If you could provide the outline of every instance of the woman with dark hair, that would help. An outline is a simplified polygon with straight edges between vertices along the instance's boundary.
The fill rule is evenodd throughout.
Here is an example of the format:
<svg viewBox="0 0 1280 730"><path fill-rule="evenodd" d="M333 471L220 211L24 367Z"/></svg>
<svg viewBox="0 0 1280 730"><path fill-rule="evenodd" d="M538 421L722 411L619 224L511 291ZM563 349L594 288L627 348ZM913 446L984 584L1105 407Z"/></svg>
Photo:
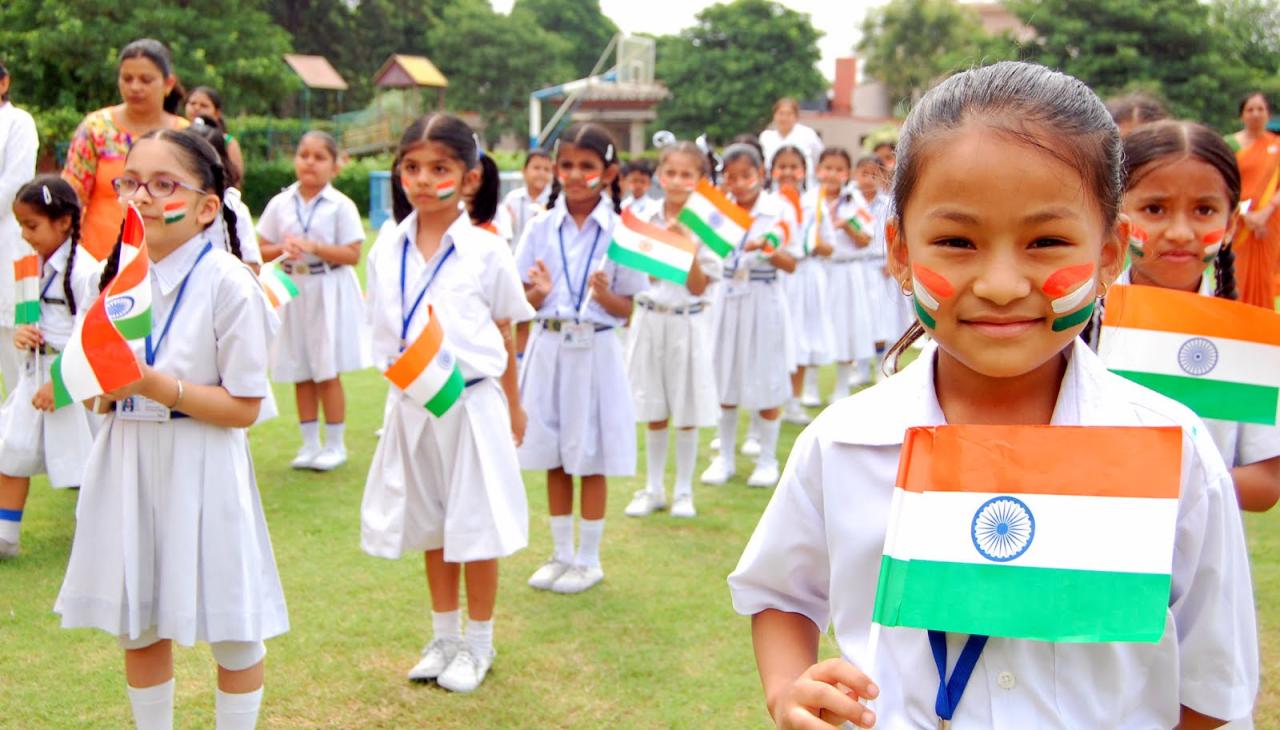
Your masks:
<svg viewBox="0 0 1280 730"><path fill-rule="evenodd" d="M199 116L209 116L220 126L228 159L232 164L237 175L242 177L245 169L242 151L238 140L227 131L221 95L214 89L208 86L198 86L187 92L185 100L185 115L193 124Z"/></svg>
<svg viewBox="0 0 1280 730"><path fill-rule="evenodd" d="M1266 130L1270 115L1270 103L1262 93L1252 92L1241 101L1239 111L1243 129L1227 137L1227 142L1235 152L1242 183L1241 201L1251 201L1249 212L1242 217L1244 225L1236 244L1238 275L1241 301L1274 309L1277 287L1275 279L1280 263L1280 216L1274 215L1280 200L1276 193L1280 177L1280 136Z"/></svg>
<svg viewBox="0 0 1280 730"><path fill-rule="evenodd" d="M759 143L763 148L765 168L771 170L772 160L775 153L784 146L793 146L799 149L805 156L808 187L813 187L816 183L815 173L819 156L824 148L822 140L813 129L798 122L799 114L799 105L796 99L789 97L783 97L776 102L773 109L772 127L763 131L759 137Z"/></svg>
<svg viewBox="0 0 1280 730"><path fill-rule="evenodd" d="M141 38L126 45L118 57L118 87L123 103L92 112L80 124L72 140L62 175L76 190L83 206L82 245L96 258L101 259L108 254L116 239L124 214L110 181L122 174L125 158L135 140L156 129L181 129L189 125L188 121L172 113L181 97L169 51L160 41Z"/></svg>
<svg viewBox="0 0 1280 730"><path fill-rule="evenodd" d="M4 65L0 62L0 369L6 390L14 387L20 374L21 356L13 344L15 295L12 262L31 249L22 240L20 229L12 210L17 191L34 176L39 143L36 126L30 114L14 106L9 100L10 75Z"/></svg>

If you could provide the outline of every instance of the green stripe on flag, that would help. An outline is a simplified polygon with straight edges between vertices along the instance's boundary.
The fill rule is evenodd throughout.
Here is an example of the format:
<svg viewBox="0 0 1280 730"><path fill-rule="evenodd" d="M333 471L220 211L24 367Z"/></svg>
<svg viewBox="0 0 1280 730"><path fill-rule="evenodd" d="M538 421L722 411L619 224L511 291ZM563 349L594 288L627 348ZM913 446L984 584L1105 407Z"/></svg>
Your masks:
<svg viewBox="0 0 1280 730"><path fill-rule="evenodd" d="M720 257L727 257L735 249L735 244L726 240L714 229L698 216L687 209L683 209L677 219L686 226Z"/></svg>
<svg viewBox="0 0 1280 730"><path fill-rule="evenodd" d="M18 302L15 307L15 326L20 325L29 325L38 324L40 316L40 306L38 300L31 300Z"/></svg>
<svg viewBox="0 0 1280 730"><path fill-rule="evenodd" d="M462 377L460 369L455 366L448 379L442 387L425 405L426 409L437 417L442 417L461 395L465 387L465 382Z"/></svg>
<svg viewBox="0 0 1280 730"><path fill-rule="evenodd" d="M62 359L63 355L60 353L51 365L51 377L55 410L71 404L73 401L65 386L61 372Z"/></svg>
<svg viewBox="0 0 1280 730"><path fill-rule="evenodd" d="M299 295L299 291L296 285L288 274L278 267L273 269L273 277L276 281L280 282L289 293L291 297L295 298Z"/></svg>
<svg viewBox="0 0 1280 730"><path fill-rule="evenodd" d="M906 561L884 556L873 620L885 626L902 626L952 632L1062 642L1158 642L1163 635L1171 583L1170 574L1131 573L915 560Z"/></svg>
<svg viewBox="0 0 1280 730"><path fill-rule="evenodd" d="M652 276L673 282L683 286L687 280L687 272L648 256L638 253L619 245L616 241L612 241L608 253L609 258L620 264L646 273Z"/></svg>
<svg viewBox="0 0 1280 730"><path fill-rule="evenodd" d="M135 340L142 339L151 334L152 325L151 310L148 309L137 315L118 320L113 320L112 323L124 338L128 340Z"/></svg>
<svg viewBox="0 0 1280 730"><path fill-rule="evenodd" d="M1260 385L1128 370L1113 370L1117 374L1184 404L1202 418L1275 425L1277 421L1277 407L1280 402L1280 388Z"/></svg>

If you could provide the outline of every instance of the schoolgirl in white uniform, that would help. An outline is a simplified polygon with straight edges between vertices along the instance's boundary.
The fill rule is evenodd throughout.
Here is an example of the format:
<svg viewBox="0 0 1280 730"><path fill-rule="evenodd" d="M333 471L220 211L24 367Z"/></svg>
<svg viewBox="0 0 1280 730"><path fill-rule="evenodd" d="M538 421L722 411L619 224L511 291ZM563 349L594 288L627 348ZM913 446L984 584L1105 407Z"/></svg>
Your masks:
<svg viewBox="0 0 1280 730"><path fill-rule="evenodd" d="M298 286L301 293L282 310L282 329L272 348L272 373L277 382L294 383L303 443L291 466L297 469L333 470L348 459L343 439L346 405L340 374L369 367L368 346L362 324L364 304L355 270L364 238L363 223L354 202L329 184L337 172L338 146L333 137L324 132L313 131L302 136L294 161L298 181L270 200L258 223L258 231L264 260L285 256L282 266ZM325 444L321 446L318 416L322 406L325 418Z"/></svg>
<svg viewBox="0 0 1280 730"><path fill-rule="evenodd" d="M93 257L78 246L80 207L75 191L57 175L41 175L17 190L12 211L26 241L40 258L39 323L16 326L14 342L27 361L20 377L0 409L0 559L15 557L19 551L21 520L29 490L31 476L46 472L53 488L79 487L93 439L89 416L81 404L75 403L54 411L50 366L70 338L78 305L74 284L77 264L82 272L92 268Z"/></svg>
<svg viewBox="0 0 1280 730"><path fill-rule="evenodd" d="M522 171L525 185L509 192L503 199L498 209L497 219L501 228L509 229L511 233L511 243L513 247L521 240L525 227L538 215L545 211L550 196L552 175L552 160L546 150L536 149L528 151Z"/></svg>
<svg viewBox="0 0 1280 730"><path fill-rule="evenodd" d="M444 347L456 360L467 385L458 401L438 418L393 385L383 430L368 474L362 507L362 546L371 555L390 558L423 551L432 605L433 638L407 676L414 681L434 680L451 691L470 692L480 685L493 661L493 612L498 585L498 559L527 546L528 513L516 448L525 428L516 379L512 323L533 318L509 248L500 238L475 226L456 198L438 195L439 185L459 190L490 215L498 202L499 182L496 166L480 167L479 147L472 129L455 117L438 113L415 121L404 133L393 169L392 193L398 225L381 235L368 260L369 312L375 362L381 370L396 362L434 316L444 330ZM459 580L465 571L469 622L464 642L459 609Z"/></svg>
<svg viewBox="0 0 1280 730"><path fill-rule="evenodd" d="M718 289L715 314L713 359L721 408L719 427L719 453L700 477L705 484L723 484L733 476L739 408L758 413L760 452L747 485L755 487L772 487L778 480L776 449L782 408L792 393L789 373L797 362L787 299L779 280L779 272L794 272L797 257L799 224L792 206L778 195L763 190L764 166L759 146L740 141L727 147L723 154L724 185L737 203L750 211L754 221L742 245L725 260L724 284Z"/></svg>
<svg viewBox="0 0 1280 730"><path fill-rule="evenodd" d="M1008 62L958 74L931 90L912 111L902 131L895 199L902 218L889 252L896 279L916 296L920 322L890 352L899 353L927 328L937 343L904 371L827 409L798 439L782 481L729 581L736 611L753 616L752 632L768 710L780 728L849 722L859 727L1054 728L1214 727L1222 719L1248 715L1258 685L1257 644L1247 555L1230 477L1198 419L1184 407L1108 372L1078 336L1084 323L1054 331L1055 312L1041 286L1056 269L1092 263L1102 282L1116 277L1123 259L1119 135L1103 104L1082 82L1041 67ZM883 627L874 657L869 646L871 620L903 435L908 427L946 424L981 423L1181 427L1183 453L1166 633L1158 644L1041 642L993 637L982 646L961 635L943 635L937 654L926 630ZM818 637L832 622L841 657L817 663ZM962 646L970 645L971 675L949 671ZM995 134L1017 119L1019 135ZM1052 223L1036 219L1043 210L1056 213Z"/></svg>
<svg viewBox="0 0 1280 730"><path fill-rule="evenodd" d="M551 209L531 222L516 250L516 261L537 316L525 353L520 396L529 421L519 453L522 469L546 469L554 554L528 581L533 588L576 594L597 584L604 576L599 557L607 495L606 476L631 476L636 468L635 411L628 382L622 344L616 329L624 325L632 309L632 298L648 286L645 274L606 260L605 253L619 219L618 148L607 131L596 124L573 125L560 139L555 154L556 177L550 198ZM580 546L573 552L573 476L581 477ZM611 195L601 195L607 185Z"/></svg>
<svg viewBox="0 0 1280 730"><path fill-rule="evenodd" d="M847 396L852 387L866 382L865 372L875 354L875 316L873 295L867 285L866 262L874 259L875 253L871 248L872 236L870 230L861 230L852 221L856 218L863 221L871 208L855 185L850 184L832 204L831 213L836 229L835 253L828 259L832 321L835 338L836 375L831 402Z"/></svg>
<svg viewBox="0 0 1280 730"><path fill-rule="evenodd" d="M718 412L711 354L712 292L723 271L720 257L706 245L699 243L695 260L684 286L656 278L647 291L637 294L627 358L631 386L639 420L647 424L645 435L647 464L646 487L636 492L625 513L639 518L667 506L664 481L669 428L675 428L675 482L670 514L674 517L696 517L692 484L697 455L698 428L714 425ZM653 201L637 214L662 227L677 226L685 236L692 236L676 219L699 180L711 173L706 155L692 142L676 142L662 148L656 173L665 198Z"/></svg>
<svg viewBox="0 0 1280 730"><path fill-rule="evenodd" d="M892 199L881 186L886 174L882 161L876 155L865 155L856 162L852 183L856 195L871 214L869 245L856 251L855 259L862 273L863 287L867 293L874 353L873 357L855 362L854 384L862 384L872 381L877 357L883 355L886 346L897 340L905 331L905 325L898 329L890 310L902 297L899 291L892 301L886 299L886 281L892 281L887 271L884 230L892 205Z"/></svg>
<svg viewBox="0 0 1280 730"><path fill-rule="evenodd" d="M246 434L268 389L266 342L278 324L251 270L238 260L234 213L220 205L225 185L222 164L208 143L190 132L161 130L137 140L115 185L122 198L136 205L144 218L151 271L153 329L141 380L96 400L114 409L97 435L79 495L76 531L65 579L55 607L65 628L94 627L116 636L125 651L125 671L137 728L171 728L173 709L172 643L209 642L219 667L216 709L218 728L253 728L261 701L266 639L288 631L286 608L262 509ZM229 234L227 242L209 240L209 227L221 208ZM118 272L119 241L102 277L108 281Z"/></svg>

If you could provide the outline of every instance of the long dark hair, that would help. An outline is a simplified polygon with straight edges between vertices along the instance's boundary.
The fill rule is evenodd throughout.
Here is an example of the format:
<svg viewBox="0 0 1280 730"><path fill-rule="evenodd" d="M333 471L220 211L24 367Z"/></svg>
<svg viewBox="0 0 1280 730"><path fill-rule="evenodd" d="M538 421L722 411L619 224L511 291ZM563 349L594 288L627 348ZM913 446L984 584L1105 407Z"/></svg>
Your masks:
<svg viewBox="0 0 1280 730"><path fill-rule="evenodd" d="M223 101L220 94L216 90L208 86L203 85L195 87L187 92L186 96L188 99L196 94L202 94L208 97L216 112L221 117L223 113Z"/></svg>
<svg viewBox="0 0 1280 730"><path fill-rule="evenodd" d="M51 221L58 221L65 217L70 219L68 238L70 245L68 261L63 276L63 293L70 312L73 316L78 312L72 282L72 276L77 250L80 240L80 219L81 211L78 197L74 189L57 174L44 174L36 177L21 187L16 193L15 200L36 209L42 215Z"/></svg>
<svg viewBox="0 0 1280 730"><path fill-rule="evenodd" d="M1140 127L1124 139L1124 169L1126 190L1131 189L1164 162L1170 162L1190 157L1210 165L1218 172L1228 193L1229 211L1234 214L1241 196L1241 178L1235 155L1222 137L1200 124L1177 121L1161 121ZM1229 240L1224 242L1213 262L1216 281L1215 296L1228 299L1237 299L1234 265L1235 256Z"/></svg>
<svg viewBox="0 0 1280 730"><path fill-rule="evenodd" d="M143 135L139 140L155 139L170 144L179 163L187 172L200 181L200 188L206 193L216 195L220 201L224 198L227 188L227 173L220 158L209 142L197 133L187 130L158 129ZM238 258L242 258L240 243L237 232L237 216L230 206L223 204L221 208L224 224L224 242L229 251ZM123 222L120 233L108 259L99 283L99 290L103 290L118 273L121 253L121 238L124 228Z"/></svg>
<svg viewBox="0 0 1280 730"><path fill-rule="evenodd" d="M1088 86L1074 77L1037 65L1021 62L1003 62L955 74L925 94L909 115L899 136L893 191L894 209L898 217L896 236L906 236L902 217L935 144L945 141L945 133L977 119L990 130L1064 162L1081 174L1086 190L1100 210L1105 229L1110 229L1117 219L1124 190L1119 130L1101 100ZM885 359L896 369L901 354L926 331L917 320L886 354Z"/></svg>
<svg viewBox="0 0 1280 730"><path fill-rule="evenodd" d="M218 119L205 115L199 115L193 120L188 130L206 140L217 154L225 170L227 187L238 187L241 181L239 172L230 161L226 145L225 128Z"/></svg>
<svg viewBox="0 0 1280 730"><path fill-rule="evenodd" d="M480 186L472 200L470 213L473 221L481 223L490 221L496 212L499 201L500 183L496 163L490 166L481 165L481 151L476 135L470 126L456 116L443 113L436 113L416 119L403 133L391 169L391 187L394 218L398 222L403 221L414 209L403 189L400 179L400 167L406 154L426 142L437 142L447 147L468 171L480 164L482 168L482 180ZM487 219L476 220L477 213L487 213Z"/></svg>
<svg viewBox="0 0 1280 730"><path fill-rule="evenodd" d="M171 52L161 41L148 38L143 38L131 42L122 49L118 57L118 66L126 60L136 58L143 58L154 64L162 73L165 78L173 77L175 81L174 87L168 92L163 101L163 109L167 113L176 115L185 95L185 92L174 71Z"/></svg>
<svg viewBox="0 0 1280 730"><path fill-rule="evenodd" d="M592 123L583 123L570 126L556 144L557 158L560 144L569 144L589 150L599 157L605 169L618 163L618 145L607 129L600 125ZM615 213L621 213L621 204L622 196L619 176L616 174L610 188L610 194L614 204ZM558 174L554 174L547 208L553 207L562 189Z"/></svg>

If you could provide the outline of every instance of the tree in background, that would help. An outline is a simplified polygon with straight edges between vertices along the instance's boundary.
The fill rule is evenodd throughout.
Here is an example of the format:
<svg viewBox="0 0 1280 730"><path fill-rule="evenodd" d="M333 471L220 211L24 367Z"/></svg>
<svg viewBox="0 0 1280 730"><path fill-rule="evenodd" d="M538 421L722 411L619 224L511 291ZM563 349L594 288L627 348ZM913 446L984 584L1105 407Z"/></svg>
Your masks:
<svg viewBox="0 0 1280 730"><path fill-rule="evenodd" d="M540 28L557 35L564 41L561 59L567 61L568 76L556 79L553 83L559 83L583 77L588 75L612 38L619 30L615 23L602 13L598 0L515 0L511 16L525 19Z"/></svg>
<svg viewBox="0 0 1280 730"><path fill-rule="evenodd" d="M696 24L677 35L658 38L656 75L672 93L659 110L659 125L687 138L705 132L716 141L725 141L742 131L759 132L771 121L773 103L783 96L809 99L825 91L827 83L816 67L820 54L817 44L820 35L806 14L794 11L770 0L737 0L708 7L697 15Z"/></svg>

